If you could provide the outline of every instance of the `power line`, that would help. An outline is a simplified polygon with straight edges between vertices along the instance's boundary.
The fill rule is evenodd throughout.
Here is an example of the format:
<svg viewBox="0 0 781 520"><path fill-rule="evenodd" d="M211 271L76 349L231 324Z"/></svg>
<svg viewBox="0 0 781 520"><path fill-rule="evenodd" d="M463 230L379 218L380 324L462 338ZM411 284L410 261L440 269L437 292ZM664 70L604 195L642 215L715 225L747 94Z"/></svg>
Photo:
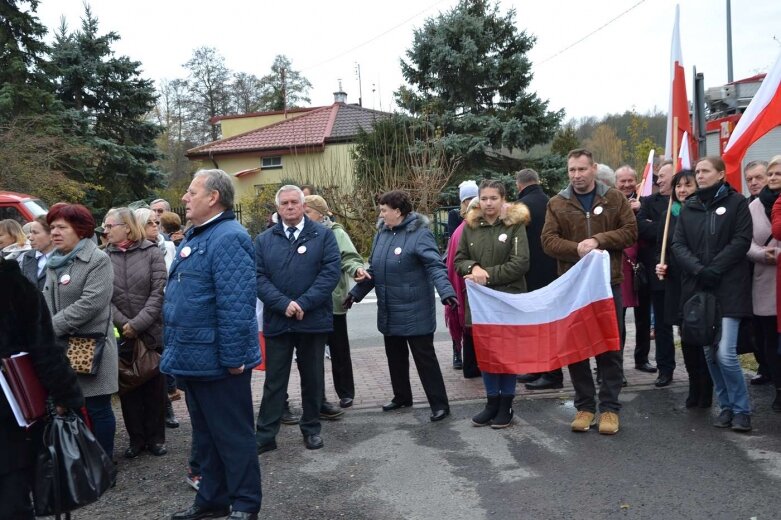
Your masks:
<svg viewBox="0 0 781 520"><path fill-rule="evenodd" d="M557 57L573 47L581 43L590 37L608 26L628 13L633 10L641 4L645 2L645 0L640 0L630 7L602 25L584 36L556 53L536 64L541 65Z"/></svg>
<svg viewBox="0 0 781 520"><path fill-rule="evenodd" d="M377 40L404 25L417 18L421 15L442 3L450 0L439 0L421 11L415 14L396 25L373 37L328 59L302 69L302 71L307 71L322 66L338 59L352 52Z"/></svg>

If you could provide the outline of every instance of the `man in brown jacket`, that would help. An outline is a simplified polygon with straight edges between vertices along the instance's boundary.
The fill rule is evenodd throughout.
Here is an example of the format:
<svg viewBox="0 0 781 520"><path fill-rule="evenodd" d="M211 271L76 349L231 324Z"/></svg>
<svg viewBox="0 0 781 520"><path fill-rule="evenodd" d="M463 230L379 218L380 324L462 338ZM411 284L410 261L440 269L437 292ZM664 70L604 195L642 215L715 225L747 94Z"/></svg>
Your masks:
<svg viewBox="0 0 781 520"><path fill-rule="evenodd" d="M544 252L557 260L559 277L593 249L608 250L611 267L611 283L619 326L621 327L622 304L620 286L623 277L621 265L623 249L632 245L637 239L637 226L634 214L625 196L615 188L610 188L596 180L597 166L590 151L583 149L574 149L568 154L567 165L570 184L549 201L541 239ZM616 434L619 428L618 413L621 405L618 399L623 380L622 351L610 351L597 356L597 366L602 378L599 393L600 408L599 431L603 434ZM568 366L575 392L575 405L577 413L572 425L572 431L586 431L595 424L596 416L595 388L588 359Z"/></svg>

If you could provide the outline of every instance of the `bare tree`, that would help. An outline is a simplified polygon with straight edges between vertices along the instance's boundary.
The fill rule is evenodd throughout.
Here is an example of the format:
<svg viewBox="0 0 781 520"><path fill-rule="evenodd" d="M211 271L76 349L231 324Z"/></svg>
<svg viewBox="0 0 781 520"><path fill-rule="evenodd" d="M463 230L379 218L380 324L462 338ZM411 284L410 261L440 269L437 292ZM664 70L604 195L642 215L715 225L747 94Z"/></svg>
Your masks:
<svg viewBox="0 0 781 520"><path fill-rule="evenodd" d="M218 115L224 115L230 112L230 87L231 73L225 63L224 57L213 47L201 47L194 50L192 58L183 66L190 72L187 79L188 93L188 121L191 126L192 135L198 144L219 138L219 129L210 123L210 119Z"/></svg>

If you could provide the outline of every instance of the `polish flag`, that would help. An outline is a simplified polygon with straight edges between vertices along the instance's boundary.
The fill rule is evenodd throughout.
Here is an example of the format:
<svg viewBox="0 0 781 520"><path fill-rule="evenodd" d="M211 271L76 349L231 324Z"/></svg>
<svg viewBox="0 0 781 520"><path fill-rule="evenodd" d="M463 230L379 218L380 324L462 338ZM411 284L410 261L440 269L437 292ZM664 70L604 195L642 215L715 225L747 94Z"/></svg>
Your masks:
<svg viewBox="0 0 781 520"><path fill-rule="evenodd" d="M674 147L674 135L677 135L677 147L682 148L687 147L691 149L691 140L692 132L683 63L680 40L679 23L679 6L676 4L675 19L671 49L671 85L665 146L665 155L673 160L675 152ZM675 126L677 117L677 127Z"/></svg>
<svg viewBox="0 0 781 520"><path fill-rule="evenodd" d="M608 351L620 350L620 339L615 306L610 283L610 260L607 251L593 250L563 275L547 286L530 293L512 294L501 292L467 281L468 302L472 318L472 329L479 368L484 372L517 374L545 372L587 359Z"/></svg>
<svg viewBox="0 0 781 520"><path fill-rule="evenodd" d="M653 192L653 170L654 150L652 149L649 153L648 160L643 172L641 183L638 185L637 190L638 197L643 197L651 195Z"/></svg>
<svg viewBox="0 0 781 520"><path fill-rule="evenodd" d="M729 184L737 189L743 183L741 163L749 147L772 129L781 125L781 56L779 56L771 71L767 74L755 95L735 127L725 148L722 158L726 165L726 173Z"/></svg>
<svg viewBox="0 0 781 520"><path fill-rule="evenodd" d="M677 167L676 172L684 169L691 170L692 168L692 163L690 154L690 150L688 146L682 146L680 149L678 154ZM684 143L688 142L688 133L684 131L683 138Z"/></svg>

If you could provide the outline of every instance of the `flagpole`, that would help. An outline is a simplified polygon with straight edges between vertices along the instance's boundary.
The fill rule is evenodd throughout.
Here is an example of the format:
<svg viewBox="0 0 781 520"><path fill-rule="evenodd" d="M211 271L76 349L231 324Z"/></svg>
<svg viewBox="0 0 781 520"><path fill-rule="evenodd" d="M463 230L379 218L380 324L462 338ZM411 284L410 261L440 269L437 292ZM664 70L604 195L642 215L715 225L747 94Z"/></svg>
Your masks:
<svg viewBox="0 0 781 520"><path fill-rule="evenodd" d="M661 249L660 264L664 265L665 261L670 221L673 198L673 194L671 190L668 202L668 206L665 219L665 224ZM673 152L672 157L675 165L677 165L678 131L678 118L677 116L673 118ZM665 276L662 276L658 279L663 280Z"/></svg>

